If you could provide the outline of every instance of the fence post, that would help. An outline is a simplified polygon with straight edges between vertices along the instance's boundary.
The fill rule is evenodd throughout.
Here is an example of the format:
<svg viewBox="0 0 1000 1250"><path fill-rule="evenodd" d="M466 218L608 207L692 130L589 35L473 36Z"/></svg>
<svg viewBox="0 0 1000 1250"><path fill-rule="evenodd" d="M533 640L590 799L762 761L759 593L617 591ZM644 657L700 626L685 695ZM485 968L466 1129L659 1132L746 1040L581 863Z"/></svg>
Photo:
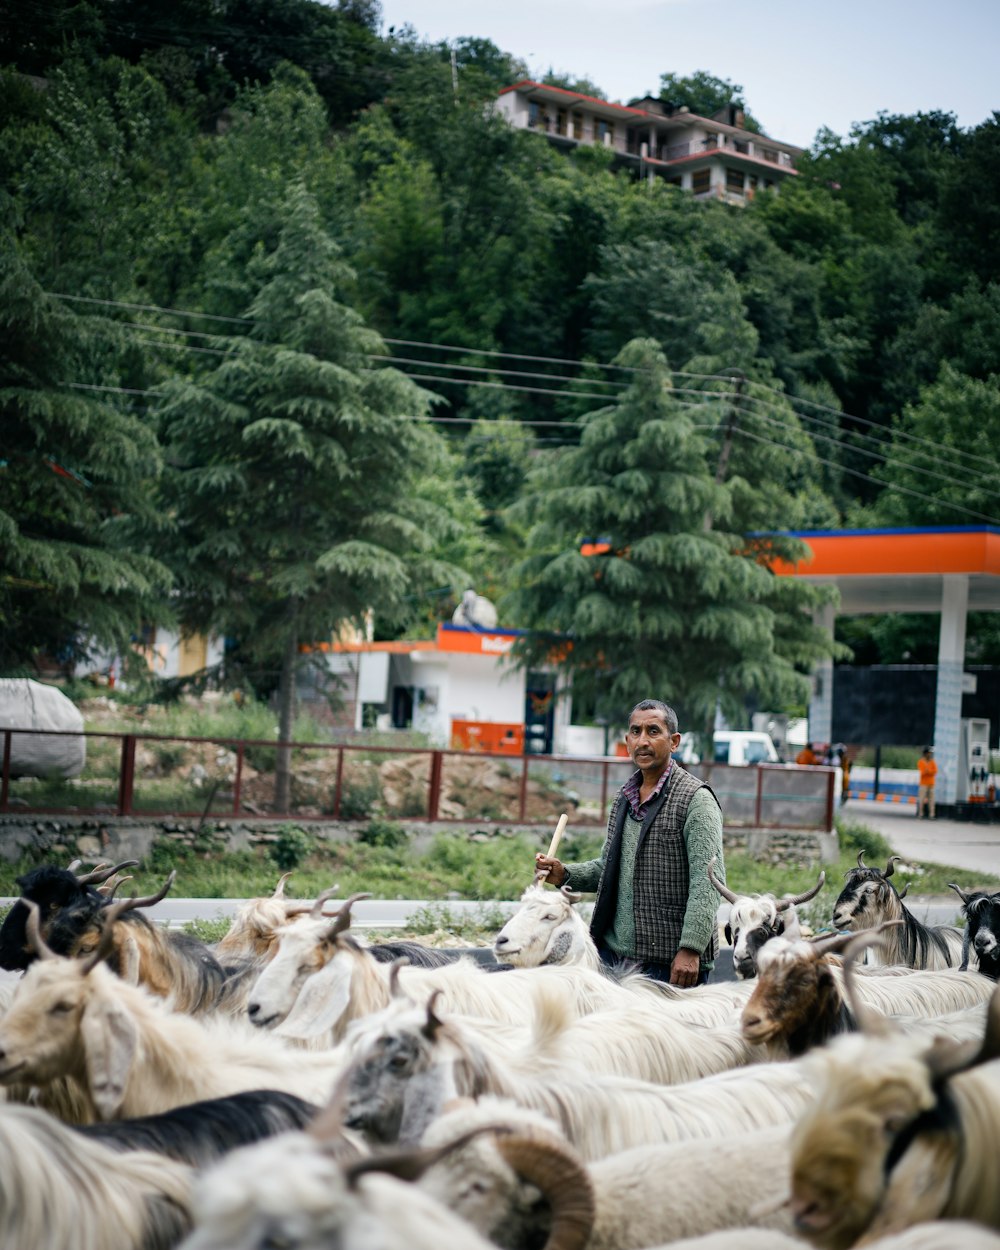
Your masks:
<svg viewBox="0 0 1000 1250"><path fill-rule="evenodd" d="M438 819L441 785L443 752L439 750L434 750L431 755L428 803L428 821L434 821Z"/></svg>
<svg viewBox="0 0 1000 1250"><path fill-rule="evenodd" d="M519 790L518 823L525 823L529 760L530 758L526 753L522 758L522 771Z"/></svg>
<svg viewBox="0 0 1000 1250"><path fill-rule="evenodd" d="M334 819L339 819L341 809L342 789L344 762L344 750L341 746L338 750L338 758L335 785L335 791L332 815Z"/></svg>
<svg viewBox="0 0 1000 1250"><path fill-rule="evenodd" d="M602 765L602 777L601 792L600 811L603 816L607 811L608 781L609 779L609 765L606 758Z"/></svg>
<svg viewBox="0 0 1000 1250"><path fill-rule="evenodd" d="M238 817L240 810L242 778L242 770L244 758L245 744L241 741L238 745L237 752L236 769L234 782L233 801L233 816Z"/></svg>
<svg viewBox="0 0 1000 1250"><path fill-rule="evenodd" d="M756 775L755 811L754 820L755 824L758 829L761 827L762 815L762 788L763 770L762 766L758 764L755 769Z"/></svg>
<svg viewBox="0 0 1000 1250"><path fill-rule="evenodd" d="M125 734L122 740L118 804L118 816L128 816L132 814L134 782L136 737L131 734Z"/></svg>
<svg viewBox="0 0 1000 1250"><path fill-rule="evenodd" d="M4 741L2 765L2 773L0 773L0 811L6 812L8 803L10 762L12 741L12 732L9 728L4 733Z"/></svg>
<svg viewBox="0 0 1000 1250"><path fill-rule="evenodd" d="M835 782L835 773L831 770L828 776L827 799L827 812L826 827L827 831L833 830L835 821L834 812Z"/></svg>

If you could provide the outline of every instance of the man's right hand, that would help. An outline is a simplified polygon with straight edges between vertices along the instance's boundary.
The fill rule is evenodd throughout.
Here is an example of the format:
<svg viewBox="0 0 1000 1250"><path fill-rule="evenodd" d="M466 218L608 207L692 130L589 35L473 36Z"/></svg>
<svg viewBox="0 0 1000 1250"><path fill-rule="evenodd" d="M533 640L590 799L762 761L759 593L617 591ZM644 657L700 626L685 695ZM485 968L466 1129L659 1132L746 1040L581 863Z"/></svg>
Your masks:
<svg viewBox="0 0 1000 1250"><path fill-rule="evenodd" d="M565 867L559 859L538 853L535 857L536 872L548 874L545 879L555 886L560 886L567 876Z"/></svg>

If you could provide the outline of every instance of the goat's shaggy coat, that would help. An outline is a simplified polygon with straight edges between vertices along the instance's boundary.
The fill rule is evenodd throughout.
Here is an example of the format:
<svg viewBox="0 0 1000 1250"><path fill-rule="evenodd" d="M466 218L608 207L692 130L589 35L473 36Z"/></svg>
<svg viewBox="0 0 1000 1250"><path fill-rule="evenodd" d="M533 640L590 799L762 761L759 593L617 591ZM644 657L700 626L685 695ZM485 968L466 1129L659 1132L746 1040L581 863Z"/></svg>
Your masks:
<svg viewBox="0 0 1000 1250"><path fill-rule="evenodd" d="M116 1153L98 1142L82 1143L77 1133L37 1109L25 1107L0 1106L0 1244L6 1250L169 1250L189 1227L188 1202L190 1175L188 1168L149 1151Z"/></svg>

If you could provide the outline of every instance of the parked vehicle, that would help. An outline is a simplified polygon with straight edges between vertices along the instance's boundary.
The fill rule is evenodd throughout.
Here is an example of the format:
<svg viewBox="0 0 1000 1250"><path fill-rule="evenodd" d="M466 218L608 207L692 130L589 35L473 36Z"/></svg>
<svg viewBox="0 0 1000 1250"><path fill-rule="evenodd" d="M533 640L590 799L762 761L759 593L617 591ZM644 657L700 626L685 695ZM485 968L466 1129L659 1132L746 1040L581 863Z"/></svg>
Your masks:
<svg viewBox="0 0 1000 1250"><path fill-rule="evenodd" d="M725 730L713 733L713 762L740 766L780 762L772 738L765 732ZM678 756L681 763L701 763L701 756L696 752L693 734L683 734Z"/></svg>

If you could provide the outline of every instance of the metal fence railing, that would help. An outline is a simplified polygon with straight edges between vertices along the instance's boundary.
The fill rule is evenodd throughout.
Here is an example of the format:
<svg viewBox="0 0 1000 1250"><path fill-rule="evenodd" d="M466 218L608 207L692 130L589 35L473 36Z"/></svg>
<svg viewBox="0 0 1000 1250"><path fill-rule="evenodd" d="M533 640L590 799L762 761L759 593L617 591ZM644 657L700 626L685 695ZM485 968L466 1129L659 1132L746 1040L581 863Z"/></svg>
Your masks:
<svg viewBox="0 0 1000 1250"><path fill-rule="evenodd" d="M0 814L246 818L361 821L375 816L437 822L550 823L560 811L571 810L576 825L604 825L611 798L633 769L628 759L618 757L534 756L424 748L191 737L89 731L82 734L0 727L3 760L0 770ZM796 829L833 828L833 769L765 765L743 768L707 763L688 767L712 786L721 803L727 825ZM41 739L69 736L86 740L86 762L76 776L27 776L24 757L38 752ZM280 746L291 752L290 799L280 810L275 804L275 764Z"/></svg>

